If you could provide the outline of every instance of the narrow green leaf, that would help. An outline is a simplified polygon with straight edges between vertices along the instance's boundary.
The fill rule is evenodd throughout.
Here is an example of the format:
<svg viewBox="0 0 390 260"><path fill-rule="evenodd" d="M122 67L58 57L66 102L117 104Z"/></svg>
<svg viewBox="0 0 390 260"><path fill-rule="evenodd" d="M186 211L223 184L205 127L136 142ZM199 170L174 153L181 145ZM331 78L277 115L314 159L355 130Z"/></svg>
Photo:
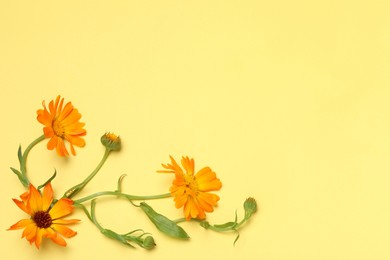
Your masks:
<svg viewBox="0 0 390 260"><path fill-rule="evenodd" d="M29 181L26 176L25 177L22 173L21 175L21 172L12 167L9 168L18 176L18 177L21 183L26 187L28 187L29 183Z"/></svg>
<svg viewBox="0 0 390 260"><path fill-rule="evenodd" d="M240 232L239 234L238 230L234 230L237 232L237 235L233 243L233 247L238 240L240 236Z"/></svg>
<svg viewBox="0 0 390 260"><path fill-rule="evenodd" d="M234 228L237 224L237 222L227 222L223 224L215 224L214 226L219 229L225 229Z"/></svg>
<svg viewBox="0 0 390 260"><path fill-rule="evenodd" d="M110 238L118 241L126 245L133 247L125 238L124 236L120 235L117 233L109 229L104 229L100 231L102 232L101 233Z"/></svg>
<svg viewBox="0 0 390 260"><path fill-rule="evenodd" d="M39 190L45 186L50 182L56 177L56 169L54 173L44 184L43 184L39 186L38 185L38 190Z"/></svg>
<svg viewBox="0 0 390 260"><path fill-rule="evenodd" d="M149 218L152 222L160 231L169 236L176 238L184 239L188 239L189 235L184 231L184 229L179 226L173 221L162 215L158 213L152 208L147 204L145 202L141 202L140 205L141 208Z"/></svg>
<svg viewBox="0 0 390 260"><path fill-rule="evenodd" d="M21 172L16 169L12 167L9 168L18 176L18 177L22 175L23 174L19 173Z"/></svg>
<svg viewBox="0 0 390 260"><path fill-rule="evenodd" d="M23 158L21 148L21 144L18 149L18 157L20 165L22 164Z"/></svg>
<svg viewBox="0 0 390 260"><path fill-rule="evenodd" d="M127 175L126 174L122 174L119 178L117 184L117 190L115 191L120 192L122 191L121 187L123 180Z"/></svg>

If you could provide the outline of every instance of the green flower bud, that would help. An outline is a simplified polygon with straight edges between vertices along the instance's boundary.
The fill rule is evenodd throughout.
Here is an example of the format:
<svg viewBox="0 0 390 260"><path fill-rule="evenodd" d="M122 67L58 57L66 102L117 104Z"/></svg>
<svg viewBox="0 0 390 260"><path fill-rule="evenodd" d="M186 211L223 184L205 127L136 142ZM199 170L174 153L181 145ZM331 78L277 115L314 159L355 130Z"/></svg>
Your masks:
<svg viewBox="0 0 390 260"><path fill-rule="evenodd" d="M113 151L114 150L120 150L121 148L121 141L120 137L112 133L108 132L109 133L105 133L101 138L101 143L108 149Z"/></svg>
<svg viewBox="0 0 390 260"><path fill-rule="evenodd" d="M245 218L248 219L252 216L252 214L256 212L257 210L257 204L255 199L251 197L250 197L246 199L244 203L245 214Z"/></svg>
<svg viewBox="0 0 390 260"><path fill-rule="evenodd" d="M152 236L146 236L146 237L143 241L142 247L149 250L154 248L156 245L156 244Z"/></svg>

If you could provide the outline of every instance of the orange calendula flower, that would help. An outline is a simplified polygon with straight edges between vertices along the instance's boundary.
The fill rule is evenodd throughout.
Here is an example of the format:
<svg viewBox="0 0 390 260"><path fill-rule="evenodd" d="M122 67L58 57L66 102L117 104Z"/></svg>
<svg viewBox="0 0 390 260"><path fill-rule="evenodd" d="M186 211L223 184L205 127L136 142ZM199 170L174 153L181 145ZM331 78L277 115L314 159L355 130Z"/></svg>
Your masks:
<svg viewBox="0 0 390 260"><path fill-rule="evenodd" d="M43 195L32 185L29 186L29 190L20 196L21 200L13 199L16 205L22 210L31 216L29 219L23 219L11 226L8 230L24 229L22 237L26 237L30 244L34 243L39 250L43 237L49 238L54 242L62 246L66 246L66 241L61 237L63 236L69 238L77 234L76 232L65 226L66 225L78 222L80 220L74 219L66 220L62 218L72 213L73 211L73 202L71 199L63 198L51 205L53 201L53 192L51 184L49 182L44 188Z"/></svg>
<svg viewBox="0 0 390 260"><path fill-rule="evenodd" d="M162 165L166 170L159 170L160 173L175 173L175 178L170 189L171 194L174 198L176 208L183 208L185 218L188 220L192 218L205 219L205 212L213 212L213 206L215 206L219 200L219 196L208 192L219 190L222 186L221 181L217 178L215 173L208 167L204 167L195 174L194 168L194 160L187 157L182 157L181 163L184 169L184 171L170 155L171 163L172 164Z"/></svg>
<svg viewBox="0 0 390 260"><path fill-rule="evenodd" d="M37 112L37 120L44 125L43 131L46 138L50 138L47 147L50 151L56 148L57 155L62 156L68 156L69 154L64 143L65 140L70 143L70 147L72 155L77 155L73 146L84 147L85 145L85 140L81 136L86 136L86 130L82 128L86 124L79 122L81 115L73 106L70 101L63 106L64 99L57 95L56 101L52 100L49 104L49 110L47 109L44 100L43 105L44 109L39 109Z"/></svg>

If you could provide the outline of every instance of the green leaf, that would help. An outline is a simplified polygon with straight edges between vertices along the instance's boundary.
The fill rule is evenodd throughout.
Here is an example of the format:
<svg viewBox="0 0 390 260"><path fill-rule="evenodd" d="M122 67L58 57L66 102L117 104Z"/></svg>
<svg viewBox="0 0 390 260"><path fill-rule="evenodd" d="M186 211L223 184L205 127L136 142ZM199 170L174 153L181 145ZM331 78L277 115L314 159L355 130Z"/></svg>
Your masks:
<svg viewBox="0 0 390 260"><path fill-rule="evenodd" d="M54 173L44 184L43 184L39 186L38 187L37 189L39 190L43 187L45 186L50 182L56 177L56 169Z"/></svg>
<svg viewBox="0 0 390 260"><path fill-rule="evenodd" d="M25 176L19 171L14 168L10 167L10 168L18 177L21 183L26 187L28 187L29 183L29 181L26 176Z"/></svg>
<svg viewBox="0 0 390 260"><path fill-rule="evenodd" d="M162 215L153 210L149 205L144 202L141 202L140 205L141 208L149 218L152 222L159 230L165 234L174 238L184 239L188 239L189 235L184 231L184 229L179 226L173 221Z"/></svg>
<svg viewBox="0 0 390 260"><path fill-rule="evenodd" d="M237 235L233 243L233 247L238 240L240 236L239 232L237 231L239 230L235 230L237 233Z"/></svg>
<svg viewBox="0 0 390 260"><path fill-rule="evenodd" d="M235 220L233 221L227 222L223 224L215 224L214 227L218 229L223 229L225 230L234 229L234 227L236 227L238 223L237 222L238 217L237 215L237 211L236 209L235 216Z"/></svg>
<svg viewBox="0 0 390 260"><path fill-rule="evenodd" d="M118 241L124 244L134 248L134 246L129 243L128 242L125 237L109 229L103 229L102 228L101 233L110 238Z"/></svg>
<svg viewBox="0 0 390 260"><path fill-rule="evenodd" d="M21 166L23 159L21 148L21 144L18 149L18 158Z"/></svg>
<svg viewBox="0 0 390 260"><path fill-rule="evenodd" d="M122 174L119 178L117 184L117 188L116 192L120 192L122 191L121 187L123 180L127 175L126 174Z"/></svg>
<svg viewBox="0 0 390 260"><path fill-rule="evenodd" d="M18 176L18 177L22 175L23 174L19 173L21 172L16 169L12 167L9 168Z"/></svg>
<svg viewBox="0 0 390 260"><path fill-rule="evenodd" d="M234 228L237 224L237 222L227 222L223 224L215 224L214 226L219 229L230 229Z"/></svg>

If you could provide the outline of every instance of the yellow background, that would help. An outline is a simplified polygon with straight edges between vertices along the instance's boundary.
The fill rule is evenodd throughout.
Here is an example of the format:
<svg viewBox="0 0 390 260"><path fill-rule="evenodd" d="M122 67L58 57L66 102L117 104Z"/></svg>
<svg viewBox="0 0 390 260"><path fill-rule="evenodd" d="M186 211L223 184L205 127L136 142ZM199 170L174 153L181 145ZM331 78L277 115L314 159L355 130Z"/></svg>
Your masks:
<svg viewBox="0 0 390 260"><path fill-rule="evenodd" d="M390 174L390 107L389 103L390 35L390 4L386 0L356 1L178 1L0 1L0 16L1 156L1 204L0 247L2 259L132 259L335 259L390 259ZM81 211L76 211L74 216L81 219L82 223L72 226L79 234L68 241L68 247L62 248L45 240L40 252L20 238L22 231L5 231L9 226L25 216L11 201L25 191L8 167L17 167L16 151L19 144L25 147L42 133L42 126L34 119L43 99L49 101L59 94L74 104L82 114L88 132L85 149L77 149L77 157L59 158L42 143L33 150L28 162L29 177L38 186L57 169L58 177L52 182L57 196L82 179L95 167L104 151L98 139L105 131L113 131L123 138L123 151L112 155L101 171L81 194L114 189L120 174L128 174L123 184L124 191L134 194L157 194L167 192L173 176L154 173L173 155L176 159L187 154L195 159L197 169L208 164L217 174L225 186L217 193L221 198L219 206L209 217L210 222L219 223L232 220L235 209L242 216L242 203L247 196L255 196L261 209L242 231L240 239L233 248L234 234L220 234L204 230L195 223L182 224L192 238L187 242L171 240L157 231L141 212L121 199L102 199L98 201L97 212L100 223L121 233L140 227L152 233L158 244L156 250L130 249L102 236ZM170 199L149 202L157 210L172 218L182 216Z"/></svg>

